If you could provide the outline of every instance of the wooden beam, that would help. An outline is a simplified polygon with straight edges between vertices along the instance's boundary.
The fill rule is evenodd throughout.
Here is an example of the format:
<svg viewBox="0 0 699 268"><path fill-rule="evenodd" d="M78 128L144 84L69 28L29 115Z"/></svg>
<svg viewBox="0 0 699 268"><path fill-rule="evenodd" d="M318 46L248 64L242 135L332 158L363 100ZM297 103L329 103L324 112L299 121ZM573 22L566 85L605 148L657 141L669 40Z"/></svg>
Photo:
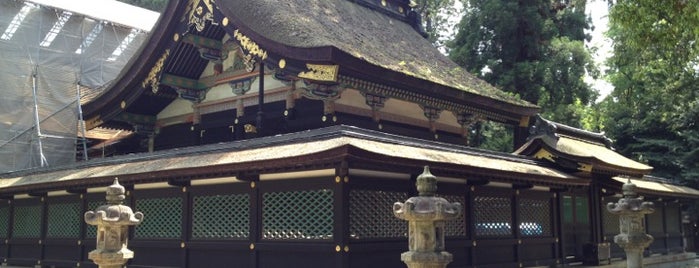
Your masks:
<svg viewBox="0 0 699 268"><path fill-rule="evenodd" d="M186 34L182 40L182 42L186 43L191 44L197 47L201 47L213 49L221 50L223 46L223 44L221 41L201 36L193 34Z"/></svg>

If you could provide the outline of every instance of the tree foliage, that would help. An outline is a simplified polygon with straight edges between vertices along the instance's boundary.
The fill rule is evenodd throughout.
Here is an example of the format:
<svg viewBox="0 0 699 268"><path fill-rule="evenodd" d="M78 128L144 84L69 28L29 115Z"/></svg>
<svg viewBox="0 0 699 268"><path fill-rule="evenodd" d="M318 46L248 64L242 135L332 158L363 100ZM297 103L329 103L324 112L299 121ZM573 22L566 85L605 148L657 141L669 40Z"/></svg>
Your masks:
<svg viewBox="0 0 699 268"><path fill-rule="evenodd" d="M428 35L428 39L437 47L446 51L445 43L451 38L450 34L453 30L454 24L453 19L461 16L461 10L456 7L457 0L414 0L415 8L418 13L422 17L425 30Z"/></svg>
<svg viewBox="0 0 699 268"><path fill-rule="evenodd" d="M699 48L696 43L699 36L699 0L671 1L629 0L617 0L611 7L609 36L613 41L614 54L609 60L608 80L613 84L614 90L603 102L606 108L602 110L604 119L602 123L609 136L615 139L617 148L623 153L653 166L655 175L671 178L680 178L696 180L699 176L699 90Z"/></svg>
<svg viewBox="0 0 699 268"><path fill-rule="evenodd" d="M518 94L521 98L541 106L545 116L553 120L580 127L580 115L576 105L589 105L596 97L596 93L583 79L586 73L599 74L588 51L583 42L590 37L584 31L590 28L590 20L585 14L585 0L572 1L530 0L525 1L505 0L469 0L466 9L466 13L459 26L459 30L455 39L450 45L452 49L450 55L454 60L471 72L506 91Z"/></svg>
<svg viewBox="0 0 699 268"><path fill-rule="evenodd" d="M591 27L591 20L585 13L585 0L560 1L556 0L465 0L465 14L459 25L456 37L449 45L451 58L466 69L503 90L517 94L523 99L541 106L543 116L552 120L578 127L582 126L581 122L586 109L597 97L597 92L583 80L586 74L597 76L598 71L584 42L591 37L584 32Z"/></svg>

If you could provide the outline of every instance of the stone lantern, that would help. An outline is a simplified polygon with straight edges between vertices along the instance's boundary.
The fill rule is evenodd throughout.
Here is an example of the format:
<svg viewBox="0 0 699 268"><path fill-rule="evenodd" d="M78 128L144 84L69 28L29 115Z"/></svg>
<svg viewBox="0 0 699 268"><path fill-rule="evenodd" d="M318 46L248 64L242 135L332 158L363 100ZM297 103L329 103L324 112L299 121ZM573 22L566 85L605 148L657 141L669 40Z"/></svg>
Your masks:
<svg viewBox="0 0 699 268"><path fill-rule="evenodd" d="M437 185L436 177L430 173L428 166L425 166L422 174L418 176L416 184L419 196L409 198L405 203L397 202L393 206L394 215L398 218L408 221L409 227L409 251L402 253L401 259L410 268L443 268L452 261L453 257L449 252L444 251L445 227L445 221L459 218L461 216L462 206L459 202L449 203L446 199L435 196Z"/></svg>
<svg viewBox="0 0 699 268"><path fill-rule="evenodd" d="M134 256L134 252L127 248L128 240L128 226L140 224L143 219L143 214L139 212L134 213L130 207L123 205L123 201L125 198L125 188L118 183L118 179L115 178L114 182L111 186L107 187L106 194L107 205L103 205L99 207L94 211L89 211L85 213L84 218L86 223L97 226L96 249L88 253L88 258L92 260L101 268L121 268L130 259Z"/></svg>
<svg viewBox="0 0 699 268"><path fill-rule="evenodd" d="M653 237L645 233L644 215L654 212L653 202L643 202L643 199L636 194L636 186L630 180L622 186L623 197L616 203L607 203L607 210L613 214L619 215L620 225L620 234L614 237L614 242L624 249L627 257L627 268L639 268L643 267L643 251L653 241Z"/></svg>

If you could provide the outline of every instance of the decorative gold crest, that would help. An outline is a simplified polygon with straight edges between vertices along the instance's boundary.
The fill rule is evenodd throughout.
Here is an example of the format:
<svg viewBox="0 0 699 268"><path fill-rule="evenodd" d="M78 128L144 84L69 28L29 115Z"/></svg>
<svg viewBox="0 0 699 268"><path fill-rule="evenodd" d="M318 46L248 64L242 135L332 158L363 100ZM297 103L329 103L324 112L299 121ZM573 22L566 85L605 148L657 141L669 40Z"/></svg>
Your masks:
<svg viewBox="0 0 699 268"><path fill-rule="evenodd" d="M339 68L339 65L330 65L310 64L306 64L308 71L300 72L297 76L301 78L304 78L319 81L327 81L336 82Z"/></svg>
<svg viewBox="0 0 699 268"><path fill-rule="evenodd" d="M218 24L214 21L213 14L214 9L213 4L216 2L213 0L190 0L187 6L186 12L189 14L188 18L188 22L195 25L195 29L200 32L204 30L207 21L211 22L211 24L216 25Z"/></svg>
<svg viewBox="0 0 699 268"><path fill-rule="evenodd" d="M237 29L235 29L233 37L239 42L240 46L243 50L247 52L247 54L257 56L263 60L267 58L267 52L260 47L259 45L243 34Z"/></svg>
<svg viewBox="0 0 699 268"><path fill-rule="evenodd" d="M169 49L166 49L164 53L154 65L150 71L146 79L142 83L142 88L146 88L146 86L151 85L153 93L157 93L159 85L159 75L161 72L165 61L169 55Z"/></svg>

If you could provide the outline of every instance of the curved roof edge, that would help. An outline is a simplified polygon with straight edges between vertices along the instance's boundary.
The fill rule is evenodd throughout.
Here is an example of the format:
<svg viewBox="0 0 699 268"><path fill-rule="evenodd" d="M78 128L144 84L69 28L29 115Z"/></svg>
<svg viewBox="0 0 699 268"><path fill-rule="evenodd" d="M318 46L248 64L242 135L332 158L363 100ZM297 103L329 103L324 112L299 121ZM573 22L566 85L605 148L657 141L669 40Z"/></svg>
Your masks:
<svg viewBox="0 0 699 268"><path fill-rule="evenodd" d="M83 113L86 121L95 120L109 120L121 110L120 105L121 101L133 101L144 89L139 86L142 81L155 63L161 56L158 52L168 46L166 42L170 39L171 30L182 12L179 4L187 0L168 0L169 3L161 14L149 36L140 49L131 59L114 81L103 93L82 105ZM133 92L133 88L140 88L140 92Z"/></svg>
<svg viewBox="0 0 699 268"><path fill-rule="evenodd" d="M583 172L598 173L610 175L618 175L641 176L650 174L653 167L637 162L618 153L611 147L611 140L602 134L591 132L546 120L537 115L537 121L530 129L531 134L526 143L515 151L514 154L533 156L537 158L549 160L565 168L576 169Z"/></svg>
<svg viewBox="0 0 699 268"><path fill-rule="evenodd" d="M648 176L644 176L643 178L613 177L613 180L621 184L627 183L629 181L637 186L637 191L641 194L649 194L663 196L668 196L686 198L699 199L699 190L685 186L678 185L662 181L650 180Z"/></svg>
<svg viewBox="0 0 699 268"><path fill-rule="evenodd" d="M294 0L280 6L276 1L234 1L218 2L220 11L242 32L267 50L285 57L292 57L302 61L319 62L334 62L342 64L341 72L348 69L357 74L394 83L404 88L412 88L429 91L423 92L472 101L475 106L499 109L526 116L534 116L540 107L514 97L498 89L464 70L442 54L408 24L397 20L392 20L378 12L349 1L308 1ZM320 11L328 17L320 16L313 11Z"/></svg>
<svg viewBox="0 0 699 268"><path fill-rule="evenodd" d="M395 61L390 64L377 64L356 51L343 47L337 42L324 44L307 42L314 46L304 47L277 41L254 28L255 21L246 21L244 16L252 16L256 19L265 19L254 10L244 10L247 5L260 6L279 5L278 1L218 1L213 5L220 5L214 15L223 17L215 17L215 21L229 20L227 32L230 34L236 28L279 60L286 58L289 62L296 58L296 62L336 64L341 64L340 72L354 76L359 75L400 89L437 97L446 100L456 100L465 105L504 116L514 123L520 122L523 117L533 116L539 112L539 107L524 101L516 99L459 68L450 60L443 55L409 25L403 22L384 18L375 12L351 1L326 1L314 0L317 5L339 4L357 6L352 8L381 19L376 22L384 26L397 27L399 33L405 33L405 37L399 37L406 42L412 40L416 42L399 45L389 40L383 43L371 43L380 47L368 47L363 50L373 54L390 53L383 58ZM172 37L177 29L182 30L189 27L185 13L192 9L193 2L182 0L170 0L140 52L124 69L114 83L107 88L103 94L84 104L83 109L86 120L107 121L121 112L122 100L128 107L144 90L140 85L162 53L176 42ZM424 67L429 75L416 76L401 70L405 65L414 69ZM276 23L287 24L284 19L293 18L297 21L304 18L298 14L289 13L290 17L278 18L265 18ZM452 83L459 77L470 86L466 91L465 86ZM381 35L385 29L373 25L373 34ZM355 25L358 31L366 31L366 25ZM410 60L402 60L398 55L410 55ZM278 62L265 62L271 66L276 66ZM266 19L262 24L272 26ZM293 5L299 5L299 0L294 0ZM215 27L224 27L221 22ZM394 48L401 48L397 53ZM375 22L367 21L367 25Z"/></svg>
<svg viewBox="0 0 699 268"><path fill-rule="evenodd" d="M147 153L85 162L65 167L4 174L0 184L0 196L30 190L35 191L92 187L112 180L116 176L132 183L143 183L182 178L202 178L258 169L263 170L298 169L314 164L339 161L343 158L353 156L360 161L389 161L390 165L423 167L426 162L436 170L447 169L464 174L477 174L501 181L527 181L541 185L568 186L585 186L590 180L564 173L526 157L484 152L461 146L453 146L435 142L429 142L346 126L335 126L326 128L258 139L158 152L157 154ZM268 154L271 147L278 153ZM464 181L471 180L473 176L465 176Z"/></svg>

